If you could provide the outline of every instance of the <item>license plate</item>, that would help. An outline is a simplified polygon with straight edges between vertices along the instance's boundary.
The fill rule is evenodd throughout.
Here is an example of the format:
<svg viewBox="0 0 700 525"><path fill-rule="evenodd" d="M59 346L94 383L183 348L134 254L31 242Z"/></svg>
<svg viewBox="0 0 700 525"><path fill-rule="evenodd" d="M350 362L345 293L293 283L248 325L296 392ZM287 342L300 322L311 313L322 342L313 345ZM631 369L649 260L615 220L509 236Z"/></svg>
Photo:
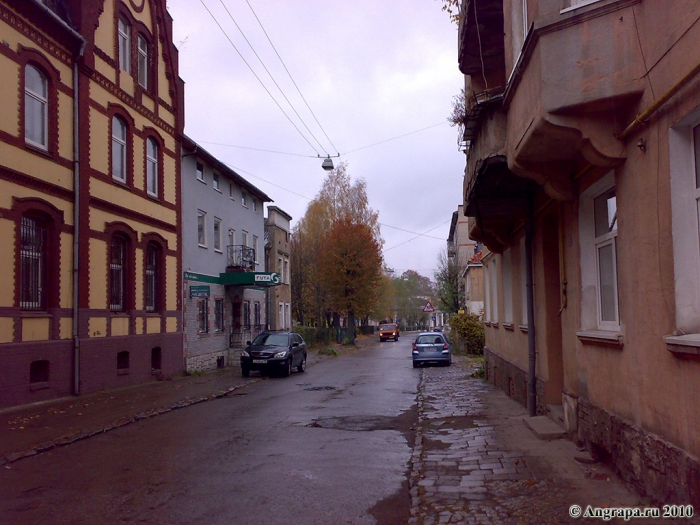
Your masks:
<svg viewBox="0 0 700 525"><path fill-rule="evenodd" d="M252 363L253 362L255 364L266 364L267 362L267 360L261 359L253 359Z"/></svg>

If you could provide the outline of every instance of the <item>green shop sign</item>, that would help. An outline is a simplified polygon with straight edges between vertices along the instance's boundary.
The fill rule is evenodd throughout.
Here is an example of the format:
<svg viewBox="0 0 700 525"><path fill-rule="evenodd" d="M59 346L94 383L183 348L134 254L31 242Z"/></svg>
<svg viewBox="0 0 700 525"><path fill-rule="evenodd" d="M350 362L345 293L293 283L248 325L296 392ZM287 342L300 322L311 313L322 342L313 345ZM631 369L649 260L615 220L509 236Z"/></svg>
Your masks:
<svg viewBox="0 0 700 525"><path fill-rule="evenodd" d="M281 274L273 272L231 272L221 273L218 277L186 271L182 274L185 281L192 281L205 283L240 286L249 286L266 287L281 285ZM191 286L191 289L196 288L206 288L209 292L209 286ZM191 293L191 297L196 296Z"/></svg>

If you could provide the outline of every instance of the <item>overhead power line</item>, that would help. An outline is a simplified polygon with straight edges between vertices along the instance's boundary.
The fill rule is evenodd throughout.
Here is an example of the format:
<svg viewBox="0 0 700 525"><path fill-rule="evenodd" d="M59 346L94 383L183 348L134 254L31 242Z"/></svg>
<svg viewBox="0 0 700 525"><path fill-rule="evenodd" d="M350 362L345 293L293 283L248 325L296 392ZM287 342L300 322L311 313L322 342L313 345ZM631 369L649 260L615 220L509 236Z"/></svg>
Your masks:
<svg viewBox="0 0 700 525"><path fill-rule="evenodd" d="M419 237L424 236L426 234L451 221L451 218L444 222L426 231L421 234L419 234L412 238L408 240L396 245L386 249L382 252L386 252L408 243L411 242Z"/></svg>
<svg viewBox="0 0 700 525"><path fill-rule="evenodd" d="M259 24L262 30L283 66L293 84L316 122L326 138L335 151L339 151L332 142L325 130L318 120L315 114L309 105L284 62L270 38L262 23L250 3L246 0L246 2Z"/></svg>
<svg viewBox="0 0 700 525"><path fill-rule="evenodd" d="M229 10L225 5L223 0L219 0L221 4L229 16L231 20L237 28L252 51L273 82L289 105L303 125L321 149L328 155L328 152L321 144L302 118L286 95L283 90L277 82L274 77L258 54L253 46L246 36L241 28L234 18ZM257 23L260 23L259 19ZM256 17L257 20L257 14ZM269 36L268 39L269 42Z"/></svg>
<svg viewBox="0 0 700 525"><path fill-rule="evenodd" d="M319 152L302 132L285 111L250 65L235 45L224 29L213 14L209 9L203 0L199 1L204 7L234 49L264 89L272 99L280 110L303 138L316 153L320 156Z"/></svg>

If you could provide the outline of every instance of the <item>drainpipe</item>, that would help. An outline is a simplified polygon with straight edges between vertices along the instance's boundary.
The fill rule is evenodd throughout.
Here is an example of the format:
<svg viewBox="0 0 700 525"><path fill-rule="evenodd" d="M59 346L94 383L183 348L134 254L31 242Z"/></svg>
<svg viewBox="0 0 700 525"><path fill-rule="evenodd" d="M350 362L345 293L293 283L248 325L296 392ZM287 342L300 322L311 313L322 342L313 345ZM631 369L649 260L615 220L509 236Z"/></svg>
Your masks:
<svg viewBox="0 0 700 525"><path fill-rule="evenodd" d="M74 343L73 352L73 395L80 395L80 348L79 325L79 280L80 260L79 245L80 223L80 156L79 108L79 70L78 59L83 57L86 42L83 40L79 53L73 65L73 88L74 162L74 222L73 245L73 339Z"/></svg>
<svg viewBox="0 0 700 525"><path fill-rule="evenodd" d="M528 213L525 229L526 273L527 314L528 326L528 351L529 359L528 382L528 408L530 417L534 417L537 411L536 366L535 328L534 309L533 261L533 253L532 246L534 234L534 209L533 196L528 195L527 199Z"/></svg>
<svg viewBox="0 0 700 525"><path fill-rule="evenodd" d="M47 6L39 0L30 0L33 4L80 42L80 48L74 56L73 71L73 119L74 163L73 167L74 181L74 200L73 204L74 218L73 249L73 322L72 333L74 345L73 350L73 395L80 395L80 352L79 329L79 309L78 305L79 295L79 219L80 179L79 140L80 136L79 129L79 82L78 77L79 61L84 55L85 48L87 43L84 37Z"/></svg>

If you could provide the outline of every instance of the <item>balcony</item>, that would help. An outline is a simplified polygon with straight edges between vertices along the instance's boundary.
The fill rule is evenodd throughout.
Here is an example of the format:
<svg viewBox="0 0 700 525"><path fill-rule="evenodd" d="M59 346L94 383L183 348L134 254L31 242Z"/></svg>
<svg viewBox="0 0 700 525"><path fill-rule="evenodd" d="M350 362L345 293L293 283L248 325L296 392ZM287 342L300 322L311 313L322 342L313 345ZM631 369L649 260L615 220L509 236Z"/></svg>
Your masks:
<svg viewBox="0 0 700 525"><path fill-rule="evenodd" d="M244 245L229 245L227 248L228 259L227 268L227 272L246 271L255 271L256 259L255 249Z"/></svg>

